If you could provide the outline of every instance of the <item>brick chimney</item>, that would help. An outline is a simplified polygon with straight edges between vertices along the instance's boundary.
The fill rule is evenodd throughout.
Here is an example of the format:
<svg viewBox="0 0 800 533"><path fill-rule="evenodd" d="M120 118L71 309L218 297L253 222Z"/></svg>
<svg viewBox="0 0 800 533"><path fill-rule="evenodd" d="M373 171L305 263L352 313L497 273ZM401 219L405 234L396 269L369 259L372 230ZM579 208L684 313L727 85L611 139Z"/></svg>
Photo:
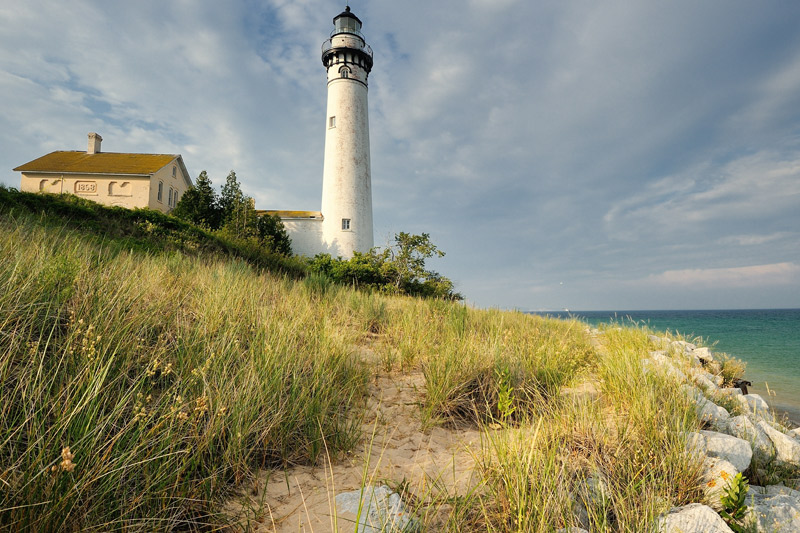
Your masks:
<svg viewBox="0 0 800 533"><path fill-rule="evenodd" d="M102 137L98 134L94 132L90 132L88 135L88 145L87 154L93 154L101 152L101 147Z"/></svg>

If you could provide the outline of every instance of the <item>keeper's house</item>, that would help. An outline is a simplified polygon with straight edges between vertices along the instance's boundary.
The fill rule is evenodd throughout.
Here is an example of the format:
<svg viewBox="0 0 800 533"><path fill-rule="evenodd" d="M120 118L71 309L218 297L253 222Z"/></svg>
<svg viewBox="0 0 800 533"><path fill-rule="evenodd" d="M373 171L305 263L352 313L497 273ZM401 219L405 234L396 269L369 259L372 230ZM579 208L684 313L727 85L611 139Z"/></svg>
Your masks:
<svg viewBox="0 0 800 533"><path fill-rule="evenodd" d="M22 165L12 170L21 172L21 190L29 192L70 193L107 205L131 208L149 208L166 213L173 209L183 194L193 184L180 154L145 154L101 152L102 137L95 133L88 133L88 151L56 151Z"/></svg>

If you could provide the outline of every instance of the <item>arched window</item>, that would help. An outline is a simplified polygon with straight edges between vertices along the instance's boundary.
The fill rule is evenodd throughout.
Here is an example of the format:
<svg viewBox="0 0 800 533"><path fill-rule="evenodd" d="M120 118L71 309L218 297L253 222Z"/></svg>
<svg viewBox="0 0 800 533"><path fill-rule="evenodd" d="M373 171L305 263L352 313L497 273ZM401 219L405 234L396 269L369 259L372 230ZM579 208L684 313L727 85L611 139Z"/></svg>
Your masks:
<svg viewBox="0 0 800 533"><path fill-rule="evenodd" d="M341 67L339 71L340 75L340 77L345 78L349 78L351 73L349 67L344 66L346 67Z"/></svg>

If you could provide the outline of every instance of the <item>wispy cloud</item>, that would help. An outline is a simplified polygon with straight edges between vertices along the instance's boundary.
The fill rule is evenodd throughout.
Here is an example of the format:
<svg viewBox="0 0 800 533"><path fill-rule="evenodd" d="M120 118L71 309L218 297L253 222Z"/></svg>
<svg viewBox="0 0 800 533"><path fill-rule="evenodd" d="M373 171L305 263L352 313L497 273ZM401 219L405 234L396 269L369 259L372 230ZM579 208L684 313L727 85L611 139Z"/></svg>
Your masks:
<svg viewBox="0 0 800 533"><path fill-rule="evenodd" d="M689 288L696 287L706 289L714 288L719 289L727 289L780 286L793 284L800 281L800 265L788 262L782 263L741 267L701 269L670 270L647 278L644 283L658 285L664 285Z"/></svg>

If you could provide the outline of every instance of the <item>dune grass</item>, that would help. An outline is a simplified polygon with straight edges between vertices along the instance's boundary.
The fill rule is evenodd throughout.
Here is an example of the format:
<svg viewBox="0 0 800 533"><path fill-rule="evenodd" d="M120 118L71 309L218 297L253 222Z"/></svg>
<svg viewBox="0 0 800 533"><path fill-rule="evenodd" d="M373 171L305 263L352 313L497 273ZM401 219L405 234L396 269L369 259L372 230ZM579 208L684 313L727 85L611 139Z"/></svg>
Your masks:
<svg viewBox="0 0 800 533"><path fill-rule="evenodd" d="M125 246L126 238L54 223L51 218L18 212L0 217L0 469L0 529L38 531L199 530L223 527L232 520L221 512L225 500L260 468L313 464L327 456L349 451L358 441L368 379L377 372L422 371L426 384L419 411L425 426L480 427L485 441L478 463L482 482L466 496L413 495L423 505L450 509L444 531L550 531L578 523L582 515L594 531L645 531L656 514L697 497L698 468L685 454L682 434L697 427L692 408L671 381L642 372L640 357L652 348L643 329L610 328L602 334L603 346L593 346L586 325L510 312L475 310L458 303L388 296L352 290L313 274L298 282L284 274L270 274L244 259L169 247Z"/></svg>
<svg viewBox="0 0 800 533"><path fill-rule="evenodd" d="M0 468L0 527L34 530L77 529L167 529L221 522L213 507L230 486L261 466L315 462L325 442L334 452L349 449L359 437L349 411L362 403L368 369L353 354L356 329L344 323L351 307L345 297L310 298L304 285L271 276L257 275L245 262L197 261L176 253L153 255L116 251L86 240L74 231L45 229L30 220L2 221L0 240L0 383Z"/></svg>

